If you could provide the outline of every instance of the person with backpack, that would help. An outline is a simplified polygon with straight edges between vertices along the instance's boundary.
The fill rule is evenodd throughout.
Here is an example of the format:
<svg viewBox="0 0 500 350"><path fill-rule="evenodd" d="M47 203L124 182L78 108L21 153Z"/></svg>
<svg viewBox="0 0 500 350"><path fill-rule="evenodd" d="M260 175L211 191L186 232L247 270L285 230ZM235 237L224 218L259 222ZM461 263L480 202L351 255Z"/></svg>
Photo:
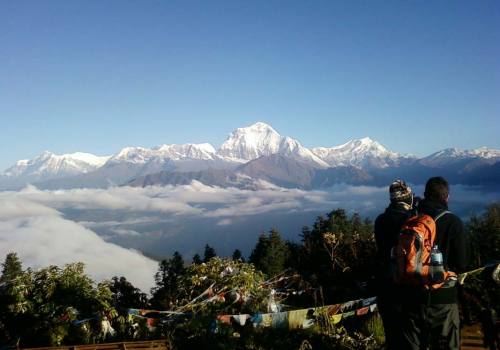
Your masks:
<svg viewBox="0 0 500 350"><path fill-rule="evenodd" d="M424 198L419 204L417 217L411 218L404 224L396 248L397 282L403 285L414 287L406 289L402 304L403 319L401 321L403 329L401 349L419 350L424 349L460 349L460 325L458 305L458 286L456 275L466 270L468 252L466 236L462 220L448 210L449 190L449 183L442 177L432 177L426 182Z"/></svg>
<svg viewBox="0 0 500 350"><path fill-rule="evenodd" d="M391 257L393 248L396 246L401 227L410 217L414 215L415 199L411 189L403 180L396 180L389 186L390 203L386 210L376 218L374 230L377 248L378 268L379 273L376 277L377 301L379 312L382 318L386 342L386 348L389 350L397 350L401 349L401 306L400 298L402 294L399 287L394 283L392 269L392 261Z"/></svg>

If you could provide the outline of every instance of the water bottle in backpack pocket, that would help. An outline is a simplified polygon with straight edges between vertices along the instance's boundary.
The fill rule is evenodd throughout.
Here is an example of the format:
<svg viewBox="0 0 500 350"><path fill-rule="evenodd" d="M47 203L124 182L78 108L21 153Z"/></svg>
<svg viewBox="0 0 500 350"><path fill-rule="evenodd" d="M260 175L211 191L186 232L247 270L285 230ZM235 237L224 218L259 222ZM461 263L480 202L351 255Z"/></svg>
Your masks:
<svg viewBox="0 0 500 350"><path fill-rule="evenodd" d="M438 245L434 245L431 251L430 260L430 280L434 283L440 283L444 282L444 278L445 272L443 264L443 257L441 252L438 247Z"/></svg>

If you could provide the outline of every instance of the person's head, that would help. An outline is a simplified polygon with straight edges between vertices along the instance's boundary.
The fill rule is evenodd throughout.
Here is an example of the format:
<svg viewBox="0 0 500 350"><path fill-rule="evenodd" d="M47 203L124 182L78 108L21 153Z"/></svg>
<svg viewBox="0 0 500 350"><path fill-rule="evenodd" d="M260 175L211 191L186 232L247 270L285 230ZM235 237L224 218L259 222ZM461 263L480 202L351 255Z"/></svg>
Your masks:
<svg viewBox="0 0 500 350"><path fill-rule="evenodd" d="M413 194L410 186L409 186L402 180L396 180L389 186L389 190L391 203L397 203L402 202L407 204L411 206L413 203Z"/></svg>
<svg viewBox="0 0 500 350"><path fill-rule="evenodd" d="M432 177L426 182L424 197L429 200L434 201L441 203L447 203L449 195L449 185L447 181L442 177Z"/></svg>

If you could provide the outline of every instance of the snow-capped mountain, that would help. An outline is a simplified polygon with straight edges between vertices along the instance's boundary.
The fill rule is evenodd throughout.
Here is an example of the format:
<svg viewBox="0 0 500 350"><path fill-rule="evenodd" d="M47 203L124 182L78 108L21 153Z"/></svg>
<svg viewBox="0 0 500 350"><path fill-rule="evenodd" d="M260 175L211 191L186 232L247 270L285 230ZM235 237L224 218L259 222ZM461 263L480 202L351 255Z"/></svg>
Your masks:
<svg viewBox="0 0 500 350"><path fill-rule="evenodd" d="M176 183L191 179L216 183L226 183L231 186L243 175L252 180L263 179L281 185L309 188L325 186L340 182L359 184L385 185L395 178L402 177L413 183L423 183L429 176L444 175L453 183L476 184L486 178L491 182L498 178L497 170L500 159L500 151L483 147L473 150L445 149L420 159L413 156L400 154L389 150L376 141L369 138L355 139L338 146L308 149L295 139L281 135L267 123L258 122L252 125L234 130L218 150L208 143L166 144L152 148L138 147L125 147L111 157L102 157L80 152L61 155L45 152L32 160L21 160L0 175L0 189L17 189L29 183L34 183L42 188L106 187L131 183L134 179L162 172L161 176L147 178L149 182Z"/></svg>
<svg viewBox="0 0 500 350"><path fill-rule="evenodd" d="M56 177L80 174L92 171L102 166L110 157L104 156L97 156L92 154L79 152L69 154L57 155L51 152L45 151L40 155L30 160L20 160L13 166L7 169L3 175L9 177L39 177L43 178L50 177Z"/></svg>
<svg viewBox="0 0 500 350"><path fill-rule="evenodd" d="M208 143L201 144L165 144L153 148L135 147L127 147L122 149L114 155L101 167L92 172L74 177L56 181L50 181L39 184L42 188L51 188L97 187L102 188L128 183L136 178L165 171L186 172L193 172L210 169L225 169L230 170L235 168L242 163L232 160L224 159L217 155L215 149Z"/></svg>
<svg viewBox="0 0 500 350"><path fill-rule="evenodd" d="M500 150L491 149L486 147L482 147L471 150L463 150L456 148L448 148L434 153L420 160L421 164L429 166L444 166L459 162L467 161L480 160L488 164L492 164L497 161L500 161Z"/></svg>
<svg viewBox="0 0 500 350"><path fill-rule="evenodd" d="M403 159L411 159L413 156L403 155L388 150L379 143L367 137L361 139L351 140L341 145L329 148L325 147L316 147L311 150L317 156L329 164L330 167L349 166L354 166L360 168L384 168L397 165Z"/></svg>
<svg viewBox="0 0 500 350"><path fill-rule="evenodd" d="M23 186L28 183L43 181L68 177L89 173L103 166L108 160L109 156L97 156L92 154L80 152L59 155L46 151L33 159L17 161L14 165L3 172L0 176L0 189L15 189Z"/></svg>
<svg viewBox="0 0 500 350"><path fill-rule="evenodd" d="M252 160L260 157L278 153L282 139L282 136L276 132L273 128L266 124L261 122L258 122L248 127L240 128L233 131L219 149L218 152L221 156L238 159Z"/></svg>
<svg viewBox="0 0 500 350"><path fill-rule="evenodd" d="M230 134L226 141L222 144L217 153L221 156L233 159L239 159L247 161L253 160L263 156L268 156L276 154L287 156L298 160L307 162L321 168L325 168L329 165L314 154L308 149L304 147L296 140L289 137L282 136L266 123L258 122L247 127L237 129Z"/></svg>
<svg viewBox="0 0 500 350"><path fill-rule="evenodd" d="M170 160L195 159L202 160L212 160L216 158L216 152L213 146L207 143L201 144L183 144L179 145L173 144L166 144L154 148L132 147L123 148L120 152L110 158L110 162L124 162L136 164L144 164L154 160L158 161L159 160L165 161Z"/></svg>

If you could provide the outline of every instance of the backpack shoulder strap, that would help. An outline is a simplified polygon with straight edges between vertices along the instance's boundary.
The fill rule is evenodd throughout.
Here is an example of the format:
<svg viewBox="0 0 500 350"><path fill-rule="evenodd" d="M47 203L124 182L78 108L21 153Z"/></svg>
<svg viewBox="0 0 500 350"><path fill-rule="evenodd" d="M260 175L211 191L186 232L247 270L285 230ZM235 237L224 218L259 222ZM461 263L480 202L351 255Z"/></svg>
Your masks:
<svg viewBox="0 0 500 350"><path fill-rule="evenodd" d="M434 221L437 222L438 220L439 219L445 215L446 214L451 213L451 211L446 210L442 212L435 217L434 216Z"/></svg>

